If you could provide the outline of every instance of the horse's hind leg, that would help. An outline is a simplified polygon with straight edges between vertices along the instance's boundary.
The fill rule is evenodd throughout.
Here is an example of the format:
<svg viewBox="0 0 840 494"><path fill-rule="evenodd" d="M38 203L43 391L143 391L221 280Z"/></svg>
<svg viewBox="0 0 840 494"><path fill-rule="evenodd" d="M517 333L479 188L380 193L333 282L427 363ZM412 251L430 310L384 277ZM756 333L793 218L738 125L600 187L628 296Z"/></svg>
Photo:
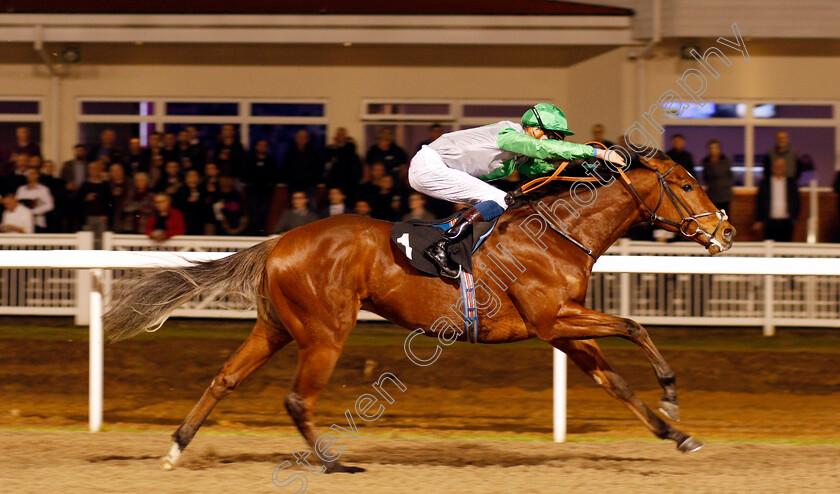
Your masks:
<svg viewBox="0 0 840 494"><path fill-rule="evenodd" d="M318 451L315 445L319 436L313 420L313 411L315 403L332 375L334 368L343 348L344 338L339 341L319 341L303 346L299 340L299 361L290 393L286 396L285 403L288 413L293 419L297 427L308 443L312 451ZM322 458L318 460L312 459L312 463L316 463L320 460L327 473L350 473L363 472L364 468L346 466L338 462L338 458L331 460ZM337 339L342 337L336 334Z"/></svg>
<svg viewBox="0 0 840 494"><path fill-rule="evenodd" d="M605 358L596 342L589 340L566 340L553 343L555 347L567 354L581 369L589 375L613 397L622 401L630 408L655 435L661 439L670 439L676 442L679 450L685 453L695 451L703 446L701 442L674 428L661 419L637 397L623 378L614 371Z"/></svg>
<svg viewBox="0 0 840 494"><path fill-rule="evenodd" d="M190 442L206 418L221 399L233 391L251 374L262 366L272 355L290 342L292 338L286 330L279 326L270 324L259 318L251 334L221 368L198 402L189 413L185 420L172 436L173 440L169 453L161 459L160 463L163 468L168 470L173 468L180 455Z"/></svg>

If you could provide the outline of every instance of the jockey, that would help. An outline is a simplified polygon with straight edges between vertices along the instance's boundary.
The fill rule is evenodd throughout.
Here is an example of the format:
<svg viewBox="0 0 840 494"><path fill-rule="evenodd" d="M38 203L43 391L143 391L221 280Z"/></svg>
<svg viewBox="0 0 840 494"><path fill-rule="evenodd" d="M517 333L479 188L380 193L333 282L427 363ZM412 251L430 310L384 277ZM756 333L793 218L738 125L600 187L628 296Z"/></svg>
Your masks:
<svg viewBox="0 0 840 494"><path fill-rule="evenodd" d="M448 257L447 248L463 239L472 232L472 223L492 220L501 215L507 207L505 192L485 182L508 176L515 170L528 175L539 175L553 172L557 168L546 160L575 159L592 157L605 159L623 167L624 161L618 153L586 145L564 142L565 137L575 134L568 129L565 114L553 104L541 103L529 109L521 118L521 125L510 121L503 121L486 126L447 133L420 149L411 161L408 176L410 185L417 191L442 200L472 205L451 228L443 232L440 240L424 253L439 269L442 277L457 278L460 268Z"/></svg>

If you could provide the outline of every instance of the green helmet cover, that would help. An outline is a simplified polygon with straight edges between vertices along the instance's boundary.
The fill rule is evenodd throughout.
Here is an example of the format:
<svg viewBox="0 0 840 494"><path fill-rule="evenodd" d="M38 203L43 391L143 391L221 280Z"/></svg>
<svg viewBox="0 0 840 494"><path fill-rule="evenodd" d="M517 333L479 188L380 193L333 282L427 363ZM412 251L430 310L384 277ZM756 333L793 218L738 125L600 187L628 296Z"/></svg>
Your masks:
<svg viewBox="0 0 840 494"><path fill-rule="evenodd" d="M522 125L526 127L536 127L543 128L567 135L575 135L568 128L567 120L564 113L556 106L548 103L539 103L532 108L526 111L521 120ZM534 112L535 107L539 118L538 119Z"/></svg>

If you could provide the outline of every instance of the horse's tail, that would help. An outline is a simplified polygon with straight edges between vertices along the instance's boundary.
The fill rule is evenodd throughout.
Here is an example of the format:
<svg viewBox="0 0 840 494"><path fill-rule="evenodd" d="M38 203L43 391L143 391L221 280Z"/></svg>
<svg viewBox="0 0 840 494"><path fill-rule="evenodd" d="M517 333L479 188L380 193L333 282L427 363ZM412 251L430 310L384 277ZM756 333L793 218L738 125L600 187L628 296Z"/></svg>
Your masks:
<svg viewBox="0 0 840 494"><path fill-rule="evenodd" d="M128 277L117 283L108 310L103 317L104 329L109 339L114 341L129 338L141 333L158 329L175 309L193 297L210 292L217 292L229 296L238 296L247 301L256 302L266 263L270 253L279 240L279 236L232 255L213 261L196 262L187 267L161 268L143 272L141 276Z"/></svg>

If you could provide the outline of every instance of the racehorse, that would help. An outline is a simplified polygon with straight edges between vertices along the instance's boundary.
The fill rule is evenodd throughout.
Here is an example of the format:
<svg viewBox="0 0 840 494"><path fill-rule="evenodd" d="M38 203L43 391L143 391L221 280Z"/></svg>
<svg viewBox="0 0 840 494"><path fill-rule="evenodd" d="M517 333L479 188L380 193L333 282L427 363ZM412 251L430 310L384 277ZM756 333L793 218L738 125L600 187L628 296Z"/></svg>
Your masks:
<svg viewBox="0 0 840 494"><path fill-rule="evenodd" d="M330 378L360 309L368 310L404 328L421 328L426 335L452 339L452 328L433 324L457 303L461 293L457 282L420 274L389 239L393 223L352 215L340 215L303 226L218 261L200 262L184 268L159 268L119 284L103 323L111 339L117 340L158 328L175 308L201 293L241 293L257 302L257 319L251 334L225 363L176 432L169 453L160 460L163 467L170 470L216 404L290 342L296 340L300 357L284 406L313 451L318 437L313 415L315 403ZM515 260L516 281L495 283L496 309L492 317L479 310L480 343L505 343L538 337L564 353L612 396L625 403L658 438L673 440L682 453L700 449L702 443L665 422L637 397L624 379L614 371L593 339L619 335L639 346L650 362L664 394L658 407L670 420L679 420L675 375L653 343L646 329L634 321L585 308L584 301L594 261L631 227L645 220L698 242L714 255L731 247L735 231L723 211L717 209L691 174L660 152L650 157L638 156L641 165L589 189L590 198L571 187L550 184L542 188L541 205L529 200L516 202L501 216L491 237ZM475 279L496 278L489 242L473 256ZM357 472L363 469L322 460L327 472ZM589 204L570 212L573 200ZM557 219L568 228L560 230ZM456 338L465 339L463 330Z"/></svg>

